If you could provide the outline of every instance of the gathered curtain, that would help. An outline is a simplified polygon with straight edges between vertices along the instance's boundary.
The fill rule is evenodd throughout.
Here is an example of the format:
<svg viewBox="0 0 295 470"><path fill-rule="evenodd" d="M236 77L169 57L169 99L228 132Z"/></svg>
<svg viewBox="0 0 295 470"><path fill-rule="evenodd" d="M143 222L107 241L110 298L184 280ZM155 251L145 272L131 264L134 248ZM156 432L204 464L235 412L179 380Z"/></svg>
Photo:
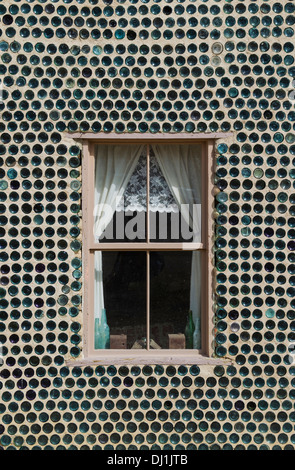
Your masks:
<svg viewBox="0 0 295 470"><path fill-rule="evenodd" d="M108 225L111 221L115 212L118 202L122 197L132 174L137 164L144 145L98 145L96 153L95 182L94 207L94 237L97 244L101 236ZM95 276L94 299L95 311L94 313L95 319L100 319L104 305L103 281L102 262L102 251L95 251Z"/></svg>
<svg viewBox="0 0 295 470"><path fill-rule="evenodd" d="M162 172L171 191L179 207L181 214L185 221L191 228L194 242L201 242L201 187L202 183L201 178L201 156L202 146L198 146L181 144L161 144L152 146L156 157ZM201 253L198 251L192 251L192 257L190 287L190 310L192 310L193 319L195 326L193 342L194 348L199 349L201 346L200 324L201 320L201 305L200 301L201 293Z"/></svg>

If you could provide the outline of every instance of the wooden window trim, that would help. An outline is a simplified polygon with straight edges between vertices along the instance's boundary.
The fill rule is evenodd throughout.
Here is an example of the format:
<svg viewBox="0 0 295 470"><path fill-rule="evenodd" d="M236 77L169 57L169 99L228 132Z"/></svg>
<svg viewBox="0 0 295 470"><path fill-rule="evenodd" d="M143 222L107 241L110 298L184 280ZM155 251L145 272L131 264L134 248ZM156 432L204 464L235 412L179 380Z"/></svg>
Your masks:
<svg viewBox="0 0 295 470"><path fill-rule="evenodd" d="M164 136L147 135L143 136L135 135L120 136L116 135L68 135L82 143L82 250L83 272L83 298L82 302L83 316L83 358L69 361L67 365L92 364L185 364L222 364L228 361L224 358L214 358L213 340L214 322L213 295L214 289L214 254L213 250L214 238L214 175L215 153L215 140L221 137L226 138L232 134L221 134L217 134ZM120 243L100 244L94 243L93 230L94 188L95 162L95 146L100 143L109 144L152 143L150 142L165 143L202 144L202 181L206 184L202 185L202 244L186 244L192 249L201 250L203 258L202 279L203 283L202 292L206 292L202 297L201 334L202 350L126 350L94 350L94 308L93 303L94 265L94 251L98 249L109 250L140 250L144 251L155 250L182 250L187 248L185 243Z"/></svg>

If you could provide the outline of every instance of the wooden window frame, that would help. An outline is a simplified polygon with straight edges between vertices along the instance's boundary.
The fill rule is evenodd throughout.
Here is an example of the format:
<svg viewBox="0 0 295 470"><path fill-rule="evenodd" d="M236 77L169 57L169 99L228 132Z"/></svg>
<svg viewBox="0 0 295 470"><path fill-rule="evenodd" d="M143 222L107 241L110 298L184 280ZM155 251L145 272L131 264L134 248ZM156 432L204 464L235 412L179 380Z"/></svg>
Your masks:
<svg viewBox="0 0 295 470"><path fill-rule="evenodd" d="M214 357L213 339L214 323L213 294L214 290L214 254L213 250L214 238L214 178L215 156L215 140L225 134L186 135L181 136L177 135L161 137L151 134L145 136L133 135L120 136L105 135L101 136L89 135L79 135L75 136L82 144L82 225L83 291L82 303L83 315L83 359L71 363L122 364L210 364L223 363L224 359ZM160 350L118 349L94 350L94 254L95 250L104 251L110 250L115 251L124 250L129 251L138 250L148 252L152 250L163 251L188 249L181 243L155 243L151 242L143 243L95 243L93 232L93 220L95 176L95 147L100 144L120 144L138 143L143 144L158 143L202 144L202 243L189 243L190 250L199 249L202 253L202 286L201 309L201 350L164 349Z"/></svg>

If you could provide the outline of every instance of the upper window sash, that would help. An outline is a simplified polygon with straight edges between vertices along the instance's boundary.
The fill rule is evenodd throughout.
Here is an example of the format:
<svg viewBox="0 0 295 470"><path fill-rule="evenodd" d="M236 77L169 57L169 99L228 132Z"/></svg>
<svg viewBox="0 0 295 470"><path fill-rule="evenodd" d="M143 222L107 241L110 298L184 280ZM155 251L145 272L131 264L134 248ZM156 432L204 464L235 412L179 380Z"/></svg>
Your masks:
<svg viewBox="0 0 295 470"><path fill-rule="evenodd" d="M114 240L110 243L106 242L97 242L94 232L94 225L95 203L94 199L95 187L96 155L96 143L92 142L89 145L88 152L87 164L84 163L84 177L83 181L86 180L87 190L87 194L84 203L83 208L86 213L86 230L87 236L85 242L87 249L94 250L179 250L202 250L206 249L206 227L207 223L206 208L207 204L206 187L206 183L208 167L207 154L207 142L197 142L201 149L201 166L202 190L201 199L202 203L201 218L201 238L196 242L192 241L178 242L168 242L162 241L160 242L150 241L149 236L150 226L149 228L150 216L146 216L146 229L147 237L146 241L136 242L127 242ZM146 187L147 191L146 198L147 205L146 214L149 214L149 208L150 168L149 164L150 144L146 142L147 156L147 162ZM119 141L118 145L131 145Z"/></svg>

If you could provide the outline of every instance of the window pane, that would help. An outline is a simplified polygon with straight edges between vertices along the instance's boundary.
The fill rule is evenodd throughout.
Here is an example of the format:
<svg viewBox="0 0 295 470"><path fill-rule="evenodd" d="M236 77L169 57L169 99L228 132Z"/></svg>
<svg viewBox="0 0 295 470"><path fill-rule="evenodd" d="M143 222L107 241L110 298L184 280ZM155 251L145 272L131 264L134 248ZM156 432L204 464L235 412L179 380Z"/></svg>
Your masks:
<svg viewBox="0 0 295 470"><path fill-rule="evenodd" d="M185 349L200 348L200 323L198 319L200 318L200 285L201 281L200 277L201 253L188 251L174 252L150 252L150 334L152 346L164 349ZM186 327L188 322L189 310L192 310L195 331L193 344L190 343L186 337Z"/></svg>
<svg viewBox="0 0 295 470"><path fill-rule="evenodd" d="M142 338L146 338L146 252L135 252L113 251L111 252L102 252L102 272L104 304L107 322L110 334L110 348L115 349L146 348Z"/></svg>
<svg viewBox="0 0 295 470"><path fill-rule="evenodd" d="M96 252L95 321L95 349L146 349L147 327L147 296L146 268L147 252L107 251L105 252ZM201 255L200 251L162 252L153 252L149 253L149 261L150 281L149 285L150 297L149 301L150 319L149 324L150 340L149 349L200 349L200 304L201 282ZM107 342L103 334L106 330ZM192 317L188 314L192 310ZM191 327L190 333L187 326Z"/></svg>
<svg viewBox="0 0 295 470"><path fill-rule="evenodd" d="M138 242L146 240L146 196L147 168L146 164L147 146L140 144L133 144L129 145L100 145L96 147L95 176L94 215L94 237L96 242Z"/></svg>
<svg viewBox="0 0 295 470"><path fill-rule="evenodd" d="M152 144L149 149L150 157L150 173L149 204L150 236L150 241L167 242L201 242L201 187L202 183L201 172L202 145L168 144Z"/></svg>

